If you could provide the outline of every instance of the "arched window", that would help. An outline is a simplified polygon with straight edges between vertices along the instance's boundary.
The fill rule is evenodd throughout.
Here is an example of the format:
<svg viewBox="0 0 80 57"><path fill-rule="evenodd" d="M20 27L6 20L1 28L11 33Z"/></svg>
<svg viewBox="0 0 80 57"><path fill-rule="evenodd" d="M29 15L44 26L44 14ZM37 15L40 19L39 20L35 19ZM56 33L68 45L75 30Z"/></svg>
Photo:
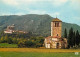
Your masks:
<svg viewBox="0 0 80 57"><path fill-rule="evenodd" d="M59 48L59 43L56 44L57 47L55 48Z"/></svg>
<svg viewBox="0 0 80 57"><path fill-rule="evenodd" d="M59 22L55 22L55 27L59 27Z"/></svg>
<svg viewBox="0 0 80 57"><path fill-rule="evenodd" d="M57 27L59 27L59 21L57 24Z"/></svg>
<svg viewBox="0 0 80 57"><path fill-rule="evenodd" d="M57 35L58 37L58 34Z"/></svg>
<svg viewBox="0 0 80 57"><path fill-rule="evenodd" d="M56 23L55 21L55 28L57 24Z"/></svg>

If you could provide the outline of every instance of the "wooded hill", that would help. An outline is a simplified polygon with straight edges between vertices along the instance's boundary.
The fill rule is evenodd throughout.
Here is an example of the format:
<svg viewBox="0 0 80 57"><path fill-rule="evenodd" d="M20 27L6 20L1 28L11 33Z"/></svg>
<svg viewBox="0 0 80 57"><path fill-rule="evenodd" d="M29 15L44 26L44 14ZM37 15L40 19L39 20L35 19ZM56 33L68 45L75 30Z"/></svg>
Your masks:
<svg viewBox="0 0 80 57"><path fill-rule="evenodd" d="M31 14L27 14L29 15L23 15L19 16L15 15L7 16L0 16L0 31L5 30L3 29L7 29L5 28L9 25L15 24L15 29L18 30L22 30L27 32L31 32L37 35L42 36L49 36L50 34L51 29L50 31L51 27L51 22L54 18L49 15L45 14L46 15ZM80 33L80 26L76 24L72 24L63 22L62 25L62 33L63 35L65 28L66 28L68 32L70 28L73 27L74 31L78 30Z"/></svg>

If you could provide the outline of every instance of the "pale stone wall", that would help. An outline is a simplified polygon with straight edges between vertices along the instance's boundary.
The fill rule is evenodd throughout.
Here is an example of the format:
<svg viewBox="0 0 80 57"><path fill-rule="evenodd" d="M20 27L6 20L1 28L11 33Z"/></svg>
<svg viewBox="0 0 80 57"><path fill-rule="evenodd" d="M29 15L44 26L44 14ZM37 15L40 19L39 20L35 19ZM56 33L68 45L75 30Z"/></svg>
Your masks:
<svg viewBox="0 0 80 57"><path fill-rule="evenodd" d="M46 48L50 48L50 44L46 44Z"/></svg>
<svg viewBox="0 0 80 57"><path fill-rule="evenodd" d="M50 48L56 48L56 42L52 42L52 47Z"/></svg>
<svg viewBox="0 0 80 57"><path fill-rule="evenodd" d="M44 42L45 44L46 49L47 48L67 48L67 39L63 39L63 40L62 42L62 38L58 38L46 39L46 37ZM49 42L46 40L51 40ZM57 47L57 43L59 43L58 45Z"/></svg>
<svg viewBox="0 0 80 57"><path fill-rule="evenodd" d="M53 22L51 22L51 36L53 36Z"/></svg>
<svg viewBox="0 0 80 57"><path fill-rule="evenodd" d="M61 37L62 27L62 22L59 22L59 27L55 27L55 22L51 22L51 36L55 36L53 37L57 36L57 33L59 37Z"/></svg>
<svg viewBox="0 0 80 57"><path fill-rule="evenodd" d="M58 39L56 38L52 38L53 41L58 41Z"/></svg>
<svg viewBox="0 0 80 57"><path fill-rule="evenodd" d="M67 39L65 38L63 38L65 43L65 48L67 48L68 44L67 43Z"/></svg>

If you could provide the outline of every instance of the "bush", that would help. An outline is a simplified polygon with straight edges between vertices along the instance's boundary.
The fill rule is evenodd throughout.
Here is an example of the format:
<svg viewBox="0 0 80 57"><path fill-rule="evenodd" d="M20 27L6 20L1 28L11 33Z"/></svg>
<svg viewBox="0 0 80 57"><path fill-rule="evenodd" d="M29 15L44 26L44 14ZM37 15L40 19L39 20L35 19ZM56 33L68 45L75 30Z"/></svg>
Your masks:
<svg viewBox="0 0 80 57"><path fill-rule="evenodd" d="M24 41L20 40L18 43L18 47L26 47L26 41Z"/></svg>
<svg viewBox="0 0 80 57"><path fill-rule="evenodd" d="M26 46L29 47L35 47L35 42L33 42L29 40L29 41L26 42Z"/></svg>

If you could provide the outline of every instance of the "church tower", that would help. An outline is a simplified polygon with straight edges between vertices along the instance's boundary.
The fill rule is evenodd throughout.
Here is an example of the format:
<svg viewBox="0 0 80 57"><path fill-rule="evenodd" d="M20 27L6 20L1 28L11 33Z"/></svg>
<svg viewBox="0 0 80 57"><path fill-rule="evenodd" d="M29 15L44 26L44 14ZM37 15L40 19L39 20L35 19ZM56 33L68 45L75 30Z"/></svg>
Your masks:
<svg viewBox="0 0 80 57"><path fill-rule="evenodd" d="M55 17L51 23L51 36L55 37L59 36L57 37L61 37L62 31L62 21L60 20L56 17L56 19Z"/></svg>

